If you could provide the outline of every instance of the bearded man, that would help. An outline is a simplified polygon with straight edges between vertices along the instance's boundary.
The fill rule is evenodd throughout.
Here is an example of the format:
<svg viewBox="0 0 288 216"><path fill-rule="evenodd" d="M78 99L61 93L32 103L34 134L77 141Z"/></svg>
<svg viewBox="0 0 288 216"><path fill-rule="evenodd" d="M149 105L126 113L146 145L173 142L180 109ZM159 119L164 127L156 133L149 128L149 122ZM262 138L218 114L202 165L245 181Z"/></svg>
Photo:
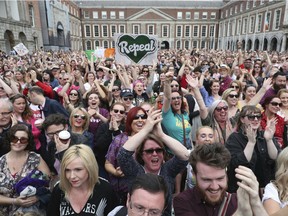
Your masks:
<svg viewBox="0 0 288 216"><path fill-rule="evenodd" d="M279 71L275 73L272 78L272 82L273 86L269 89L267 90L265 94L260 101L260 103L263 107L265 99L266 98L272 96L276 96L279 90L281 89L285 89L286 87L286 79L287 81L286 74L283 72Z"/></svg>
<svg viewBox="0 0 288 216"><path fill-rule="evenodd" d="M218 143L197 145L194 151L192 152L189 160L192 167L196 180L196 186L181 193L173 199L174 210L176 216L184 216L207 215L224 215L229 216L233 215L237 208L237 198L236 194L231 194L227 192L228 180L226 170L231 158L229 151L225 147L224 145Z"/></svg>

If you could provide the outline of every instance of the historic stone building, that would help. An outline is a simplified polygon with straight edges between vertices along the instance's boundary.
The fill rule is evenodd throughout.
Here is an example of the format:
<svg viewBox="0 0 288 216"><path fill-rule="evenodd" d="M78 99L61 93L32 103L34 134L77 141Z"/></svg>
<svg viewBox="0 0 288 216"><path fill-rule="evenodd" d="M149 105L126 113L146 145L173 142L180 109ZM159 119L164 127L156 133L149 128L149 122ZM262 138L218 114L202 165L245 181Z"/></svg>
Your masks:
<svg viewBox="0 0 288 216"><path fill-rule="evenodd" d="M218 36L218 28L219 10L223 3L218 1L205 2L203 1L117 1L97 1L82 1L78 4L81 9L81 15L83 35L83 45L84 49L94 49L98 47L114 47L114 43L112 37L115 33L146 34L158 35L159 40L162 48L182 49L194 47L214 49L217 48Z"/></svg>
<svg viewBox="0 0 288 216"><path fill-rule="evenodd" d="M112 37L115 33L144 34L154 34L158 36L162 48L182 49L194 47L198 48L219 49L229 49L234 50L238 41L242 41L243 49L275 50L280 51L287 50L287 12L287 5L285 0L276 0L216 1L192 1L188 0L184 1L120 1L105 1L96 0L92 1L78 1L78 4L81 9L81 14L83 37L83 49L94 49L98 47L113 47L114 43Z"/></svg>
<svg viewBox="0 0 288 216"><path fill-rule="evenodd" d="M219 48L224 49L229 49L233 50L237 49L237 42L242 41L242 48L248 50L270 50L283 51L287 50L287 22L287 5L285 0L278 1L266 0L254 0L252 1L226 1L227 3L222 7L219 22L219 35L218 40Z"/></svg>
<svg viewBox="0 0 288 216"><path fill-rule="evenodd" d="M39 12L38 1L34 1L24 0L14 1L2 0L0 3L0 49L5 51L9 53L13 48L17 44L22 42L29 50L34 50L39 48L43 46L40 20L35 18L40 18Z"/></svg>
<svg viewBox="0 0 288 216"><path fill-rule="evenodd" d="M288 18L288 5L285 0L247 0L243 1L225 0L198 1L192 0L181 0L177 1L167 0L148 0L144 1L136 0L112 1L95 0L91 1L75 0L44 0L40 1L24 0L0 0L0 48L8 52L19 42L23 42L31 51L40 48L56 50L79 50L94 49L98 47L114 47L113 35L117 33L140 34L152 34L158 36L161 48L180 49L200 48L215 49L226 49L235 50L237 42L241 41L244 49L274 50L281 51L287 50Z"/></svg>

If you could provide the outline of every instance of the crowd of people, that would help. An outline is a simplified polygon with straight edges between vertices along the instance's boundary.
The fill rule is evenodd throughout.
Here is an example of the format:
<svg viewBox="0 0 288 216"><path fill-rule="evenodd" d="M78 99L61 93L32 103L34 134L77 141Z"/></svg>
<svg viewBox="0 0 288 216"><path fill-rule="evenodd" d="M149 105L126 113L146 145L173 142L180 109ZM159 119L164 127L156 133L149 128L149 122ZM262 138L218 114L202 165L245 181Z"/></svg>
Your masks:
<svg viewBox="0 0 288 216"><path fill-rule="evenodd" d="M8 55L0 51L0 214L11 216L32 214L52 216L79 215L143 215L146 211L150 215L178 216L207 215L275 215L287 212L288 196L287 174L288 116L288 55L282 53L262 51L242 51L240 43L237 52L226 50L159 50L157 59L149 65L123 65L115 61L113 56L106 58L87 58L83 51L38 51L24 56Z"/></svg>

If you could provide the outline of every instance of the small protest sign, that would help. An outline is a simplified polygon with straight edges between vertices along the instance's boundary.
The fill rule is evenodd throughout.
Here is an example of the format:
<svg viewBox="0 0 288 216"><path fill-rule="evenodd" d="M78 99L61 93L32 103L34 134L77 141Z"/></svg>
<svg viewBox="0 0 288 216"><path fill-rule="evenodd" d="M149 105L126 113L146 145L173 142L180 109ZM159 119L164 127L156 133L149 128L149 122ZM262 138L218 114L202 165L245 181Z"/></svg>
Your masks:
<svg viewBox="0 0 288 216"><path fill-rule="evenodd" d="M29 53L29 51L23 43L20 43L13 47L14 51L15 50L19 56L23 56Z"/></svg>

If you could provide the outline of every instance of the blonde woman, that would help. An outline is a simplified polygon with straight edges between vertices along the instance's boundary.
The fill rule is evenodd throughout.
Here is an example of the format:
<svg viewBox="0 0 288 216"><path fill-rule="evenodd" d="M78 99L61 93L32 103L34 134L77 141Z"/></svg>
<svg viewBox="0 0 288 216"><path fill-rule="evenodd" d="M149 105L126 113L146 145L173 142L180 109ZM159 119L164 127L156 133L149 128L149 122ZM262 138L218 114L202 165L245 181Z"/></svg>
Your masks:
<svg viewBox="0 0 288 216"><path fill-rule="evenodd" d="M71 128L71 132L78 137L77 138L77 143L82 143L88 145L92 148L93 148L94 143L93 145L94 135L90 132L88 132L88 128L90 123L90 116L87 111L83 108L78 108L80 107L73 109L70 116L69 121Z"/></svg>
<svg viewBox="0 0 288 216"><path fill-rule="evenodd" d="M72 146L65 152L61 164L60 184L55 187L52 193L52 196L47 211L47 216L57 216L80 215L92 216L99 215L107 215L114 207L118 205L118 200L110 185L106 181L99 178L98 175L98 165L92 150L86 145L81 144Z"/></svg>
<svg viewBox="0 0 288 216"><path fill-rule="evenodd" d="M237 104L239 100L239 93L233 88L228 88L223 92L222 99L226 101L228 105L228 118L230 119L236 115L238 112L239 114L239 108L238 110Z"/></svg>
<svg viewBox="0 0 288 216"><path fill-rule="evenodd" d="M271 215L277 212L288 204L288 189L287 185L288 177L288 148L285 148L279 155L276 162L277 166L277 170L275 176L275 181L273 181L266 185L262 201L265 209L269 215Z"/></svg>

